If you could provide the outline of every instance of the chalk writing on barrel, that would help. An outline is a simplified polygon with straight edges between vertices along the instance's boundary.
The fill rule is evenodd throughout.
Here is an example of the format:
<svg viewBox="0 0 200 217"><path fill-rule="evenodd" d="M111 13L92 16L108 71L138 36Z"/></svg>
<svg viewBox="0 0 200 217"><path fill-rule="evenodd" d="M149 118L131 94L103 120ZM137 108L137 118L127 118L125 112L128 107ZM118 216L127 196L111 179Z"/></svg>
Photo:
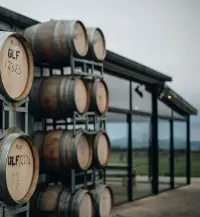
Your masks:
<svg viewBox="0 0 200 217"><path fill-rule="evenodd" d="M18 144L16 144L16 148L21 150L22 149L22 145Z"/></svg>
<svg viewBox="0 0 200 217"><path fill-rule="evenodd" d="M30 158L26 155L17 155L15 156L9 156L8 159L7 163L8 161L8 166L16 167L17 166L19 167L24 165L31 164L31 162Z"/></svg>
<svg viewBox="0 0 200 217"><path fill-rule="evenodd" d="M20 42L15 40L11 40L11 44L14 46L16 46L20 47Z"/></svg>
<svg viewBox="0 0 200 217"><path fill-rule="evenodd" d="M20 181L19 172L15 172L14 174L15 178L15 189L18 190L20 185Z"/></svg>
<svg viewBox="0 0 200 217"><path fill-rule="evenodd" d="M20 51L16 50L18 51L12 49L8 49L8 56L10 59L14 59L17 60L20 54Z"/></svg>
<svg viewBox="0 0 200 217"><path fill-rule="evenodd" d="M7 62L7 59L4 66L6 69L7 67L9 71L14 72L18 74L21 74L21 70L19 65L15 63L12 63L9 59Z"/></svg>

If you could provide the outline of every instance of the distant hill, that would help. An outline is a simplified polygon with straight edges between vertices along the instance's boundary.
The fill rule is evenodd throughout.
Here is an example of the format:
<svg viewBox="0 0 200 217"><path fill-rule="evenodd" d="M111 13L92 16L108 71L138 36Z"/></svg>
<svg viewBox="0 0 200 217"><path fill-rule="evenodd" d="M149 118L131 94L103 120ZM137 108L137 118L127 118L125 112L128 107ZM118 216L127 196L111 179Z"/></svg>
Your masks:
<svg viewBox="0 0 200 217"><path fill-rule="evenodd" d="M123 148L127 147L128 142L127 138L121 138L119 139L111 140L112 148ZM147 140L143 140L141 141L133 141L133 147L134 149L141 148L147 148L149 146L149 142ZM174 141L174 145L176 149L182 149L186 147L186 142L184 140L179 138L175 138ZM169 149L169 140L165 139L161 139L160 141L159 139L159 147L163 149ZM200 141L191 141L191 149L194 150L200 150Z"/></svg>

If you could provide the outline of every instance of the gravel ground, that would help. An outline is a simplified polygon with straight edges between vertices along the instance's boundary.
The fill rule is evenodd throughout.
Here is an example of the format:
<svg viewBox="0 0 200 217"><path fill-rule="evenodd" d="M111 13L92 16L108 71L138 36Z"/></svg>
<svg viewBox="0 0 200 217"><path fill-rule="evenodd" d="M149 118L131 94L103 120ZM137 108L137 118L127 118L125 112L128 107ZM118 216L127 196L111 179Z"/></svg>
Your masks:
<svg viewBox="0 0 200 217"><path fill-rule="evenodd" d="M173 190L162 193L157 196L153 196L136 201L135 202L118 206L113 209L112 217L200 217L200 182L197 182L185 187L180 188L176 190Z"/></svg>

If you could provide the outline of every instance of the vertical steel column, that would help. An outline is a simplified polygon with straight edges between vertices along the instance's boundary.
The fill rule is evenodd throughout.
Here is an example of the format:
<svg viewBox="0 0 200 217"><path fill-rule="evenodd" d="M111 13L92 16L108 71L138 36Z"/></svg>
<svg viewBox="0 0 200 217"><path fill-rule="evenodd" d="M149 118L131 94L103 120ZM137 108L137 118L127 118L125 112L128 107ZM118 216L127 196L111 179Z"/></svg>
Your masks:
<svg viewBox="0 0 200 217"><path fill-rule="evenodd" d="M8 117L9 127L16 127L16 112L14 111L8 111L9 115L8 114L9 119Z"/></svg>
<svg viewBox="0 0 200 217"><path fill-rule="evenodd" d="M191 182L191 152L190 137L190 117L188 114L186 121L186 183L189 185Z"/></svg>
<svg viewBox="0 0 200 217"><path fill-rule="evenodd" d="M152 154L151 152L152 160L152 193L157 194L158 194L158 111L157 94L157 85L154 85L152 88L152 118L151 120L152 126L151 130L152 128L151 134L152 132Z"/></svg>
<svg viewBox="0 0 200 217"><path fill-rule="evenodd" d="M170 163L169 161L170 167L170 188L174 188L174 125L173 114L173 110L172 112L172 116L170 120L169 119L170 127Z"/></svg>
<svg viewBox="0 0 200 217"><path fill-rule="evenodd" d="M128 154L127 152L128 158L128 186L127 191L128 189L128 200L131 201L133 200L132 187L133 187L132 184L132 115L130 112L127 116L128 128ZM129 100L130 108L131 112L133 108L132 103L133 105L132 100L132 83L130 80L129 85Z"/></svg>
<svg viewBox="0 0 200 217"><path fill-rule="evenodd" d="M148 155L148 179L151 180L152 180L152 123L150 119L149 124L149 140Z"/></svg>

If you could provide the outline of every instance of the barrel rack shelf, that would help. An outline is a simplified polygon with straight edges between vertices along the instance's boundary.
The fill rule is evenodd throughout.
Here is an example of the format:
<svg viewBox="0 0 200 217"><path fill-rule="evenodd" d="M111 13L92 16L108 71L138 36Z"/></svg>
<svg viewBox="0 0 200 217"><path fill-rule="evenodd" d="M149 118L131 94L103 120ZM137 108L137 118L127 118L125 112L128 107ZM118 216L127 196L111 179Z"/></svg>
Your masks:
<svg viewBox="0 0 200 217"><path fill-rule="evenodd" d="M74 170L72 170L71 181L72 185L71 186L71 191L73 192L77 190L79 188L84 187L86 189L94 188L96 185L97 184L105 184L105 171L102 167L102 169L91 168L93 169L83 172L76 173L76 171ZM84 183L78 184L76 184L76 178L79 176L83 176L84 180ZM100 177L96 178L97 177L97 173Z"/></svg>
<svg viewBox="0 0 200 217"><path fill-rule="evenodd" d="M103 78L104 70L103 63L91 61L89 60L85 60L77 58L71 57L71 73L73 76L76 75L85 76L83 77ZM77 67L81 67L82 71L83 72L76 72L75 69ZM96 75L95 72L98 72ZM96 71L94 70L97 69Z"/></svg>
<svg viewBox="0 0 200 217"><path fill-rule="evenodd" d="M98 116L93 112L88 112L82 115L81 115L74 111L73 118L68 118L64 120L46 119L43 120L43 126L45 131L46 131L48 126L53 126L51 127L55 130L60 128L58 127L65 127L65 129L68 129L70 125L71 126L75 135L80 131L82 131L86 133L90 133L91 131L90 127L92 127L92 132L95 133L99 130L105 130L106 128L106 116L104 115ZM76 130L76 126L78 126L80 125L83 127L80 129Z"/></svg>
<svg viewBox="0 0 200 217"><path fill-rule="evenodd" d="M21 206L14 206L10 207L9 205L9 207L7 206L2 202L0 202L0 217L8 217L6 216L13 217L17 215L17 214L26 213L26 217L29 217L30 208L29 206L29 202Z"/></svg>
<svg viewBox="0 0 200 217"><path fill-rule="evenodd" d="M72 129L74 136L81 131L87 133L96 133L100 130L106 130L106 114L100 115L95 112L87 112L84 114L80 114L76 112L73 112L73 117L60 120L53 119L49 118L44 118L41 120L36 120L42 122L42 128L45 133L50 127L52 130L61 129ZM70 67L70 72L67 76L71 75L73 79L77 76L83 77L81 78L86 79L92 80L97 79L103 79L104 75L104 67L103 62L97 62L85 59L82 59L71 56L69 64L65 65L56 65L45 63L35 63L36 67L40 68L40 76L36 77L43 78L50 76L57 75L65 76L64 67ZM105 168L96 168L94 167L88 170L79 172L73 169L71 171L71 184L70 188L73 193L77 188L81 187L88 188L92 188L99 184L105 184L106 179L105 176L106 173ZM50 177L45 175L45 182L50 182L48 183L55 182ZM77 177L80 177L81 176L84 181L80 184L76 184ZM49 75L44 75L44 68L49 70ZM60 70L60 74L54 74L54 69Z"/></svg>
<svg viewBox="0 0 200 217"><path fill-rule="evenodd" d="M96 62L89 60L84 59L76 58L72 56L70 60L70 65L55 65L47 63L39 63L41 64L36 63L35 66L40 68L41 75L40 76L41 78L46 77L43 72L43 68L48 68L50 72L50 74L48 75L52 76L53 74L53 69L58 69L62 72L61 73L60 75L64 75L64 71L63 68L67 66L70 66L70 75L75 76L81 76L87 79L88 78L103 78L104 72L104 66L102 62ZM76 71L76 68L80 68L82 70L80 71Z"/></svg>
<svg viewBox="0 0 200 217"><path fill-rule="evenodd" d="M25 114L24 125L24 131L27 135L28 133L28 101L29 101L28 97L18 102L14 102L12 103L7 101L4 96L0 94L0 101L2 110L1 123L1 128L2 132L7 129L5 128L15 127L16 125L16 123L13 123L13 119L12 115L15 113L23 113ZM8 123L6 123L6 112L8 112Z"/></svg>
<svg viewBox="0 0 200 217"><path fill-rule="evenodd" d="M0 102L2 110L1 121L1 126L0 139L2 139L7 132L11 130L15 130L16 126L17 127L15 122L13 122L13 113L23 113L25 114L24 123L24 133L28 135L28 97L20 101L16 102L8 102L5 97L1 94L0 95ZM26 203L22 205L17 205L7 206L4 202L0 201L0 217L4 217L9 216L9 217L14 216L17 214L25 213L26 215L24 216L29 217L29 213L30 209L29 208L29 202ZM6 116L6 111L8 114L8 116ZM6 120L7 117L7 122Z"/></svg>
<svg viewBox="0 0 200 217"><path fill-rule="evenodd" d="M91 189L95 187L96 185L101 184L105 184L104 174L105 170L103 168L99 169L95 169L93 168L86 171L77 172L76 170L72 169L70 175L70 186L64 182L62 183L65 185L72 191L70 192L75 192L76 190L80 188ZM49 175L48 175L44 173L40 174L45 176L44 179L43 183L53 183L55 184L60 182L61 181L57 180ZM83 180L81 183L77 183L78 176L79 178L80 176L82 181Z"/></svg>

